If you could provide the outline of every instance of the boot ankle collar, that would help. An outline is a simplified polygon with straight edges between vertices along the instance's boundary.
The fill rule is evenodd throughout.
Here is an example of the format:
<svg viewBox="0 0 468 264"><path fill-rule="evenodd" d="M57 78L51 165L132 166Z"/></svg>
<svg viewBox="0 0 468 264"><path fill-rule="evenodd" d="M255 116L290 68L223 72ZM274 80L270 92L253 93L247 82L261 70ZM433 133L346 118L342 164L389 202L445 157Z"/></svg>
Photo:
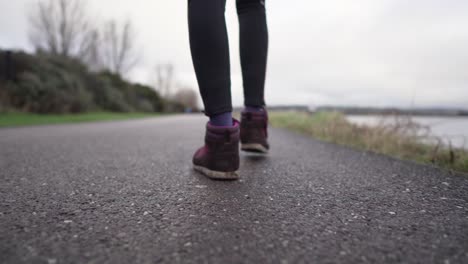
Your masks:
<svg viewBox="0 0 468 264"><path fill-rule="evenodd" d="M215 126L213 125L209 122L207 122L206 129L211 132L215 132L214 133L227 131L232 132L237 132L235 131L239 130L239 121L233 118L233 125L231 126Z"/></svg>

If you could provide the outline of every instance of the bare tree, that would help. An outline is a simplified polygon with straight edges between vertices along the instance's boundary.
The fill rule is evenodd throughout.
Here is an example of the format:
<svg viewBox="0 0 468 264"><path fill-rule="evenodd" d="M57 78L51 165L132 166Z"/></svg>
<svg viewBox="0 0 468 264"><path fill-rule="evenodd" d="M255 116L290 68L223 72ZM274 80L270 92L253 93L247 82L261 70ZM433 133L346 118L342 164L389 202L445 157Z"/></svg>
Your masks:
<svg viewBox="0 0 468 264"><path fill-rule="evenodd" d="M109 20L104 26L102 36L103 34L102 53L103 64L112 72L122 74L126 74L135 66L139 59L139 55L137 52L135 44L135 33L131 22L128 20L121 25L113 20Z"/></svg>
<svg viewBox="0 0 468 264"><path fill-rule="evenodd" d="M96 28L88 32L85 37L81 47L79 56L80 60L84 63L93 71L98 71L102 70L106 68L103 62L102 53L101 39L102 39L100 32Z"/></svg>
<svg viewBox="0 0 468 264"><path fill-rule="evenodd" d="M190 110L195 111L198 109L198 99L197 94L193 89L184 87L180 89L174 94L173 99L174 101L179 103L181 104L188 109L192 109Z"/></svg>
<svg viewBox="0 0 468 264"><path fill-rule="evenodd" d="M47 51L57 55L70 56L75 56L79 54L84 40L89 28L86 4L86 0L39 0L29 16L30 29L29 36L31 41L35 48Z"/></svg>
<svg viewBox="0 0 468 264"><path fill-rule="evenodd" d="M107 69L114 73L125 74L135 66L139 58L135 44L135 32L131 24L128 20L121 24L113 20L107 21L102 27L98 27L91 26L99 23L92 23L88 15L86 0L38 0L29 17L30 28L29 35L31 42L37 50L43 50L53 54L71 57L76 57L89 66L91 70L98 70Z"/></svg>
<svg viewBox="0 0 468 264"><path fill-rule="evenodd" d="M173 88L174 66L170 63L166 63L168 64L160 64L156 65L155 70L157 80L156 81L156 89L165 97L169 97Z"/></svg>

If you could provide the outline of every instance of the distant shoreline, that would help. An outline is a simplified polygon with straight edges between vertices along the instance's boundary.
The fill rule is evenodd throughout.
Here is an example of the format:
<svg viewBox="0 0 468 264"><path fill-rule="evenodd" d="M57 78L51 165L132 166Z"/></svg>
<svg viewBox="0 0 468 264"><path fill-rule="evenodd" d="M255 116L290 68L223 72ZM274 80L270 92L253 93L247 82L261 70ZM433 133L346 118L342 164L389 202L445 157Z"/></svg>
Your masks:
<svg viewBox="0 0 468 264"><path fill-rule="evenodd" d="M433 113L426 114L414 113L401 112L393 113L356 113L340 112L346 115L359 116L403 116L424 117L431 117L438 118L436 117L451 118L458 118L462 117L464 118L468 118L468 114L453 114Z"/></svg>
<svg viewBox="0 0 468 264"><path fill-rule="evenodd" d="M401 115L422 116L447 117L468 117L468 109L454 108L418 108L412 109L389 107L384 107L380 108L376 107L358 107L336 106L322 106L314 108L309 107L304 105L286 105L284 106L267 106L269 111L287 111L314 112L339 112L348 115ZM235 110L241 110L241 108L235 108Z"/></svg>
<svg viewBox="0 0 468 264"><path fill-rule="evenodd" d="M329 111L340 112L349 115L400 115L423 116L468 116L468 110L462 109L423 108L410 109L396 108L388 108L354 107L318 107L315 111Z"/></svg>

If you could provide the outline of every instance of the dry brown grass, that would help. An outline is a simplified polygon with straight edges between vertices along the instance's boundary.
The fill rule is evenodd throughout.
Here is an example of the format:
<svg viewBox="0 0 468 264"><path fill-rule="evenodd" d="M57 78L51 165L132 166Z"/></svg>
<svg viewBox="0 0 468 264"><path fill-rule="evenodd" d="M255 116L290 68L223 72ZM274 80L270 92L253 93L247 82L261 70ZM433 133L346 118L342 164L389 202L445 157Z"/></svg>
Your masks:
<svg viewBox="0 0 468 264"><path fill-rule="evenodd" d="M402 116L393 116L381 119L379 123L375 126L371 126L358 125L350 123L343 114L334 112L322 112L313 114L298 112L272 112L270 115L270 120L273 126L288 128L310 135L318 139L338 144L346 145L361 149L393 156L398 158L411 160L424 163L428 163L462 172L468 172L468 153L466 150L453 148L449 145L444 144L442 140L431 135L430 127L426 127L414 122L410 117Z"/></svg>

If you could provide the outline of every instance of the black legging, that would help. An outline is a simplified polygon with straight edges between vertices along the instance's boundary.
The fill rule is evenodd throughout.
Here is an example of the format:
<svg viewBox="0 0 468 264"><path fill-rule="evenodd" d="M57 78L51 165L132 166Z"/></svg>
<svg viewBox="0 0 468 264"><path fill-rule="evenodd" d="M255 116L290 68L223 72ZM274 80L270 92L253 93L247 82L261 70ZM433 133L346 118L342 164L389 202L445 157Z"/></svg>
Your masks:
<svg viewBox="0 0 468 264"><path fill-rule="evenodd" d="M189 0L188 9L190 44L193 62L201 94L205 108L205 113L209 116L232 111L229 47L225 19L224 15L226 0ZM239 19L240 37L240 49L244 94L244 102L245 106L261 107L265 105L264 98L264 88L267 58L268 38L264 0L237 0L236 4Z"/></svg>

